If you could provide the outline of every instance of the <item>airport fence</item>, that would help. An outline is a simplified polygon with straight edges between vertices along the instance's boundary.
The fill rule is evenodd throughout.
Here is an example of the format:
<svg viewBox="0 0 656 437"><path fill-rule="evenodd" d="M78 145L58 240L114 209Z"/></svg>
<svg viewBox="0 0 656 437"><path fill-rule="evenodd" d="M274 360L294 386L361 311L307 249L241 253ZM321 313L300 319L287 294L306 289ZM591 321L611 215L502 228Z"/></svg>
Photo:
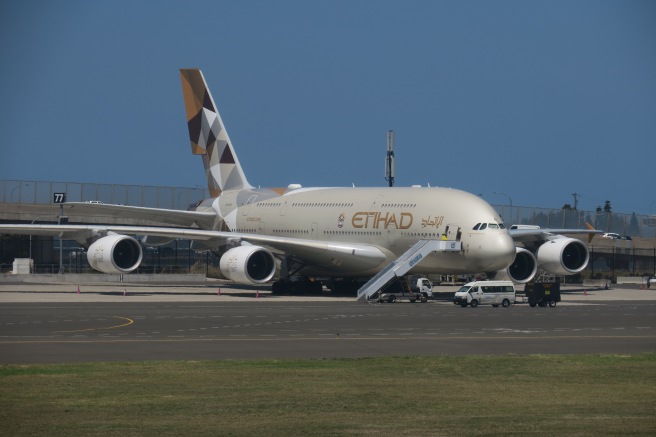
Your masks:
<svg viewBox="0 0 656 437"><path fill-rule="evenodd" d="M202 187L170 187L135 185L105 184L69 182L54 182L15 180L0 180L0 203L13 204L52 204L55 193L65 193L67 202L87 202L96 201L104 203L157 208L187 210L189 206L209 197L207 189Z"/></svg>
<svg viewBox="0 0 656 437"><path fill-rule="evenodd" d="M503 218L505 223L509 225L513 224L534 225L543 228L566 229L584 229L587 222L596 229L606 232L618 233L623 236L650 238L656 238L656 215L646 215L609 212L602 212L567 209L556 209L501 205L493 205Z"/></svg>
<svg viewBox="0 0 656 437"><path fill-rule="evenodd" d="M633 277L644 276L652 276L656 275L656 247L650 249L620 248L597 248L590 246L590 260L586 269L579 277L586 279L609 279L612 283L616 281L617 277L629 276Z"/></svg>

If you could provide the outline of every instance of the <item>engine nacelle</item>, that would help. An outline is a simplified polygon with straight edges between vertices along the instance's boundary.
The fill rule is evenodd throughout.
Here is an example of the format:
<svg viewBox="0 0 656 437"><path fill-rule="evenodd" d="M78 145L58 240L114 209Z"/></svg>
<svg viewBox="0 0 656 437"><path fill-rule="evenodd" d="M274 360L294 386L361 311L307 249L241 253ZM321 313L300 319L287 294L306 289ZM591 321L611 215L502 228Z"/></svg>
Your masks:
<svg viewBox="0 0 656 437"><path fill-rule="evenodd" d="M271 252L262 247L247 245L233 248L227 251L221 258L219 263L221 272L226 278L241 284L260 284L265 283L271 279L275 273L276 267L275 260Z"/></svg>
<svg viewBox="0 0 656 437"><path fill-rule="evenodd" d="M504 271L509 279L516 283L521 284L527 283L533 279L537 272L537 265L538 263L534 255L528 250L524 248L518 247L516 249L516 255L513 263Z"/></svg>
<svg viewBox="0 0 656 437"><path fill-rule="evenodd" d="M494 272L487 272L488 279L501 280L510 280L517 284L525 284L533 279L537 272L537 261L535 257L531 252L524 248L516 247L516 255L512 264L505 269Z"/></svg>
<svg viewBox="0 0 656 437"><path fill-rule="evenodd" d="M125 235L114 234L99 239L90 246L87 252L87 259L92 268L103 273L130 273L140 266L143 256L143 252L140 243L133 238Z"/></svg>
<svg viewBox="0 0 656 437"><path fill-rule="evenodd" d="M547 242L543 244L538 248L537 257L539 267L548 272L561 275L569 275L578 273L585 269L589 260L589 252L585 244L579 240L565 237L561 237Z"/></svg>

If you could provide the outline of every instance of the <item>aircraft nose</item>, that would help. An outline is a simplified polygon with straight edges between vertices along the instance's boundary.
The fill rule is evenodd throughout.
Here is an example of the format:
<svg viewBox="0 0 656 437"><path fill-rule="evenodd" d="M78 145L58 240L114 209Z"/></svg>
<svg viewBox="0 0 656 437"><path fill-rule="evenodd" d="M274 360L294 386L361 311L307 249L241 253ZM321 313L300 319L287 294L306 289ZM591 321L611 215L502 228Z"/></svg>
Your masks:
<svg viewBox="0 0 656 437"><path fill-rule="evenodd" d="M482 247L484 254L483 258L491 263L487 267L488 270L499 270L507 268L514 260L516 253L515 245L511 236L506 232L498 232L486 235Z"/></svg>
<svg viewBox="0 0 656 437"><path fill-rule="evenodd" d="M506 266L510 265L513 262L516 255L516 247L514 242L512 238L508 232L505 232L500 235L498 245L499 254L500 258L504 260Z"/></svg>

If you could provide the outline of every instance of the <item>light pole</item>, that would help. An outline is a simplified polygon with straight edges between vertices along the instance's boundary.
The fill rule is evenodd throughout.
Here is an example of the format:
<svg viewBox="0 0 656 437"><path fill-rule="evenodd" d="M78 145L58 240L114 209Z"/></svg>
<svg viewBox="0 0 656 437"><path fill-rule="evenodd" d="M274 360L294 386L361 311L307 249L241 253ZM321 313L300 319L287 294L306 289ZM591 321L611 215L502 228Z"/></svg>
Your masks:
<svg viewBox="0 0 656 437"><path fill-rule="evenodd" d="M30 234L29 237L29 259L32 260L32 234ZM32 220L31 224L35 224L34 223L38 218L38 217L33 220ZM30 262L32 262L31 260ZM30 273L32 273L31 271Z"/></svg>
<svg viewBox="0 0 656 437"><path fill-rule="evenodd" d="M508 197L510 206L510 221L512 222L513 218L513 208L512 201L511 197L507 194L502 192L493 192L493 194L498 195L503 195L507 197ZM508 226L510 226L513 224L509 222Z"/></svg>

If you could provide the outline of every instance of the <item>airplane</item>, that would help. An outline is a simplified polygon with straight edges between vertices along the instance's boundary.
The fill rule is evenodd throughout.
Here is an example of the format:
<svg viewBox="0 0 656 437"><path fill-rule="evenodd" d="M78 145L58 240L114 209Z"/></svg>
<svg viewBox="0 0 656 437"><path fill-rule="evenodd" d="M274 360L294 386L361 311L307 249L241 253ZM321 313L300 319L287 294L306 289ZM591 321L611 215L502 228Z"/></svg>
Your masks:
<svg viewBox="0 0 656 437"><path fill-rule="evenodd" d="M419 242L455 242L450 250L436 249L409 261L408 274L475 274L481 272L503 275L518 283L526 283L534 278L539 268L558 275L569 275L581 272L589 262L589 251L583 242L566 234L596 234L596 230L548 229L508 229L497 211L481 197L458 189L435 187L304 187L295 183L283 188L257 188L248 181L203 75L199 69L181 69L180 74L192 153L201 156L211 197L200 202L189 211L77 202L67 203L67 207L83 210L87 214L99 213L134 218L154 218L168 226L87 225L81 224L16 224L0 225L0 234L53 235L75 240L87 249L87 260L95 270L106 273L130 273L138 268L143 258L143 245L160 245L178 238L194 240L194 249L214 251L220 258L220 271L225 278L241 284L264 284L273 280L272 291L320 291L323 284L334 290L349 283L357 288L367 279L393 266Z"/></svg>

